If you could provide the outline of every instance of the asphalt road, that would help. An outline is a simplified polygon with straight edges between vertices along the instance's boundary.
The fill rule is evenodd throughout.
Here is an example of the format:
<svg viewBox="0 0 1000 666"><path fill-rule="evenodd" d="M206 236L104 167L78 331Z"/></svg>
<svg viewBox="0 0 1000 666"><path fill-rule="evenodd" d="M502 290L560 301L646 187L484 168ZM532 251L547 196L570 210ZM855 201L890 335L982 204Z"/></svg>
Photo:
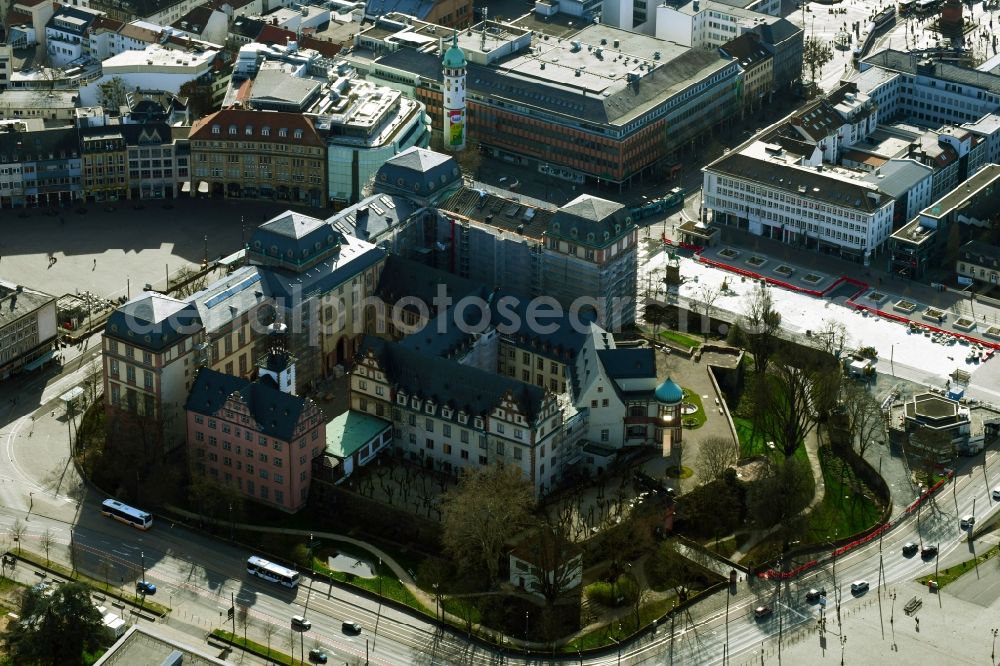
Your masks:
<svg viewBox="0 0 1000 666"><path fill-rule="evenodd" d="M293 592L246 577L244 564L249 551L166 523L142 534L101 517L98 506L104 498L82 486L68 460L66 424L59 420L58 396L83 381L97 348L93 342L87 351L75 350L59 375L0 386L0 445L4 450L0 463L0 526L10 525L15 519L28 520L27 542L37 544L46 529L52 530L58 545L52 557L68 561L69 539L83 552L82 565L97 578L103 577L102 559L111 565L121 584L130 585L143 566L146 578L159 585L159 598L175 609L167 623L194 636L224 624L219 615L234 598L251 609L251 636L266 622L277 627L276 646L290 651L288 617L305 612L315 627L301 639L305 649L319 643L345 658L362 656L367 638L370 662L385 664L496 663L497 656L450 637L440 637L429 622L377 606L368 600L321 583L306 582ZM778 633L798 632L815 625L821 607L804 601L807 588L824 586L832 595L826 608L829 627L836 589L841 591L842 608L865 603L846 592L852 579L868 579L873 586L867 597L879 592L879 545L876 541L837 560L835 573L832 562L802 579L781 585L760 582L750 589L742 582L726 613L725 595L710 598L661 628L650 642L622 647L622 664L653 663L713 664L722 662L728 623L728 656L746 655L776 643ZM939 544L941 567L970 558L970 550L958 519L974 510L980 522L996 511L988 490L1000 484L1000 456L990 451L984 475L981 458L967 459L955 482L920 512L919 523L915 514L882 540L882 580L890 583L911 580L934 569L934 563L900 556L901 544L912 540ZM348 637L339 630L343 619L359 621L365 629L360 637ZM760 623L753 618L753 608L762 602L772 604L776 614ZM619 663L615 655L583 661L593 664ZM9 404L13 393L19 397L17 405ZM379 620L378 637L374 635L376 616Z"/></svg>

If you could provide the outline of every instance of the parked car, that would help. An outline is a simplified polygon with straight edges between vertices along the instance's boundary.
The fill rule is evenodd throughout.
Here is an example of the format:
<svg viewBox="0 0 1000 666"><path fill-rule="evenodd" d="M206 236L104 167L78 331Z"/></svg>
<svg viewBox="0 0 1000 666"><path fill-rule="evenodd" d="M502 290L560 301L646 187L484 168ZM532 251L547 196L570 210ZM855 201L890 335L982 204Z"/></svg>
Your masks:
<svg viewBox="0 0 1000 666"><path fill-rule="evenodd" d="M157 590L156 585L146 580L139 580L136 584L136 593L145 596L151 596L155 594Z"/></svg>
<svg viewBox="0 0 1000 666"><path fill-rule="evenodd" d="M773 609L767 605L763 605L755 608L754 613L755 618L758 620L764 619L768 617L773 613Z"/></svg>
<svg viewBox="0 0 1000 666"><path fill-rule="evenodd" d="M291 618L291 625L293 629L304 632L310 630L312 626L311 622L304 617L299 615L296 615Z"/></svg>
<svg viewBox="0 0 1000 666"><path fill-rule="evenodd" d="M908 542L903 546L902 551L903 555L908 557L913 555L917 552L919 548L917 544L912 542Z"/></svg>
<svg viewBox="0 0 1000 666"><path fill-rule="evenodd" d="M938 547L935 545L930 545L924 547L921 551L921 557L927 559L934 557L938 554Z"/></svg>
<svg viewBox="0 0 1000 666"><path fill-rule="evenodd" d="M362 631L362 627L358 622L349 620L345 620L342 624L342 631L347 634L354 635L359 635Z"/></svg>
<svg viewBox="0 0 1000 666"><path fill-rule="evenodd" d="M807 592L806 596L806 600L810 602L816 602L822 597L826 597L826 592L825 588L815 589L817 588L812 588Z"/></svg>
<svg viewBox="0 0 1000 666"><path fill-rule="evenodd" d="M313 648L309 651L309 660L311 663L322 664L326 664L328 660L328 654L321 648L317 647Z"/></svg>
<svg viewBox="0 0 1000 666"><path fill-rule="evenodd" d="M851 589L852 593L858 595L863 593L869 590L870 586L868 581L863 580L854 581L851 585Z"/></svg>

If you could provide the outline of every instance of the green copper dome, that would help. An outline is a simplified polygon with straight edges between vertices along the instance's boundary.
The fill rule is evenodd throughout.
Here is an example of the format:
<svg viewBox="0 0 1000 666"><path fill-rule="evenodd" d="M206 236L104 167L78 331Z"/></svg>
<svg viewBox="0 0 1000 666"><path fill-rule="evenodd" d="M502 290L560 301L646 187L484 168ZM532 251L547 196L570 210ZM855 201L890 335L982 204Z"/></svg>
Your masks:
<svg viewBox="0 0 1000 666"><path fill-rule="evenodd" d="M466 60L463 52L457 43L457 30L453 35L452 45L446 51L442 61L443 67L451 69L466 68Z"/></svg>
<svg viewBox="0 0 1000 666"><path fill-rule="evenodd" d="M665 381L656 388L655 393L656 400L661 403L671 405L676 404L681 402L683 398L683 391L679 385L674 382L668 377Z"/></svg>

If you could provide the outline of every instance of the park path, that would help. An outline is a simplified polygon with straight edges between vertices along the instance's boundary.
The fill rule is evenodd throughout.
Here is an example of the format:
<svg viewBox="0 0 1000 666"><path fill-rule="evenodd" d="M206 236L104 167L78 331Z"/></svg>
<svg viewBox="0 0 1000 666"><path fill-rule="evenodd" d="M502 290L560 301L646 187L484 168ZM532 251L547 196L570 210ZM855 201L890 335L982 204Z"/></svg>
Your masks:
<svg viewBox="0 0 1000 666"><path fill-rule="evenodd" d="M816 508L824 500L826 491L818 452L822 442L818 428L814 428L812 432L805 438L804 444L810 468L814 479L815 489L812 500L800 513L804 515ZM766 530L753 530L747 540L729 557L732 561L739 562L758 544L767 538L779 529L780 525L776 525Z"/></svg>

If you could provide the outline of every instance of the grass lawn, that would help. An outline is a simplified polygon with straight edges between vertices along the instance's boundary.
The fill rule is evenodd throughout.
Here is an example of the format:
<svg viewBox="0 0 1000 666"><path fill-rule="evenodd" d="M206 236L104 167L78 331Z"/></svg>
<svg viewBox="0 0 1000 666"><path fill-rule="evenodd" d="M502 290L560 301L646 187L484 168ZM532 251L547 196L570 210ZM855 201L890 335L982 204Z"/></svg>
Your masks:
<svg viewBox="0 0 1000 666"><path fill-rule="evenodd" d="M334 579L366 590L404 604L424 613L429 612L416 598L392 573L388 567L383 566L381 574L371 578L362 578L348 573L333 571L327 567L325 559L314 558L313 565L315 571L322 573Z"/></svg>
<svg viewBox="0 0 1000 666"><path fill-rule="evenodd" d="M875 525L881 514L880 508L863 482L856 478L850 466L834 455L829 446L822 446L819 451L825 486L824 500L809 514L808 522L809 540L820 541L828 537L842 537L863 532ZM859 487L864 488L864 492L856 492Z"/></svg>
<svg viewBox="0 0 1000 666"><path fill-rule="evenodd" d="M684 388L684 396L683 400L697 406L698 410L694 413L689 415L682 415L682 421L684 425L690 429L696 429L702 426L707 419L707 416L700 396L696 393Z"/></svg>
<svg viewBox="0 0 1000 666"><path fill-rule="evenodd" d="M643 606L640 610L640 620L637 624L634 611L608 625L603 626L581 636L561 647L563 653L575 653L579 650L586 650L611 645L615 642L611 639L622 639L629 636L658 619L668 612L676 601L671 598L657 601ZM691 590L691 595L695 596L701 590Z"/></svg>
<svg viewBox="0 0 1000 666"><path fill-rule="evenodd" d="M277 638L273 639L271 648L269 650L267 645L262 645L251 640L245 640L241 635L235 635L231 632L220 629L214 629L211 635L226 642L229 642L247 651L269 660L269 663L274 663L291 666L307 663L297 659L293 660L290 656L274 648L274 644L277 643Z"/></svg>
<svg viewBox="0 0 1000 666"><path fill-rule="evenodd" d="M923 585L927 585L928 581L932 580L936 580L940 589L953 582L959 578L964 574L974 570L978 565L983 563L997 555L1000 550L1000 546L994 546L975 558L939 571L937 577L932 573L916 580Z"/></svg>
<svg viewBox="0 0 1000 666"><path fill-rule="evenodd" d="M659 337L680 347L690 350L701 345L701 341L695 338L680 332L669 330L661 330L658 334Z"/></svg>
<svg viewBox="0 0 1000 666"><path fill-rule="evenodd" d="M482 620L481 612L474 602L474 598L463 597L458 598L442 598L441 605L445 611L465 621L470 616L473 624L479 624Z"/></svg>
<svg viewBox="0 0 1000 666"><path fill-rule="evenodd" d="M738 436L740 447L740 457L746 458L764 454L767 450L766 445L766 441L762 433L758 432L754 434L751 420L747 418L734 415L732 419Z"/></svg>
<svg viewBox="0 0 1000 666"><path fill-rule="evenodd" d="M734 535L727 538L718 540L712 539L702 542L705 547L723 557L728 558L735 552L738 546L737 539Z"/></svg>

